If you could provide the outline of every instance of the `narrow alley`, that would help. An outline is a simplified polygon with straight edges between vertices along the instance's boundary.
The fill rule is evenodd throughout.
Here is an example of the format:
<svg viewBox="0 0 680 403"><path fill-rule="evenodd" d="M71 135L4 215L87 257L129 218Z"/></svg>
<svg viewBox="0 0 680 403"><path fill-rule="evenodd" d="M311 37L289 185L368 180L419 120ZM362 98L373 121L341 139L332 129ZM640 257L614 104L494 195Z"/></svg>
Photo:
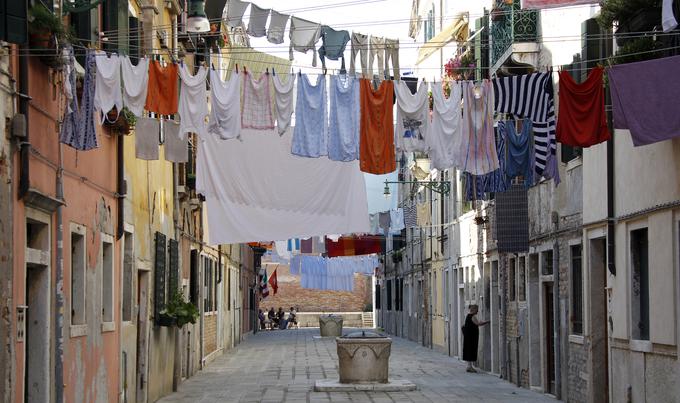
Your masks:
<svg viewBox="0 0 680 403"><path fill-rule="evenodd" d="M407 379L415 383L419 389L411 392L313 392L314 381L321 379L338 379L338 369L335 338L320 338L317 327L293 330L260 332L249 337L232 352L219 357L198 374L180 385L178 392L161 399L160 403L193 402L197 403L222 402L523 402L549 402L554 400L548 397L514 385L495 376L482 373L466 373L464 362L394 336L390 361L390 379ZM345 328L345 333L352 331Z"/></svg>

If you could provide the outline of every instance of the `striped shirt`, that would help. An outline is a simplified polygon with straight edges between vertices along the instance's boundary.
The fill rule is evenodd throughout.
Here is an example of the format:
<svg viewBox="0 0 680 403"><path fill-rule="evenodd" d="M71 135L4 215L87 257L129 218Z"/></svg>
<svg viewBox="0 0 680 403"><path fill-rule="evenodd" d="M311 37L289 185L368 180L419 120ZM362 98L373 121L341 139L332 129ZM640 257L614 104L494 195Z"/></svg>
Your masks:
<svg viewBox="0 0 680 403"><path fill-rule="evenodd" d="M559 178L556 167L556 125L552 79L552 73L545 72L499 78L493 79L496 111L500 113L509 113L519 117L531 119L533 123L535 155L535 170L538 175L548 178L554 178L559 184Z"/></svg>

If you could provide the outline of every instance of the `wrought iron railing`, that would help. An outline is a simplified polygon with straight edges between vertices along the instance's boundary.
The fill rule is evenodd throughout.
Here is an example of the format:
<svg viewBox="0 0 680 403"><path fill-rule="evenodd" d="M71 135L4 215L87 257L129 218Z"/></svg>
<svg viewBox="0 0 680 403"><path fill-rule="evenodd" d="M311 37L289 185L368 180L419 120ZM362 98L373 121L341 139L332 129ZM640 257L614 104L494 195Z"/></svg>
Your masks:
<svg viewBox="0 0 680 403"><path fill-rule="evenodd" d="M522 10L520 4L520 0L511 0L511 4L503 0L498 0L491 14L491 30L492 40L491 65L493 66L513 43L522 42L537 42L539 33L538 24L539 19L537 10Z"/></svg>

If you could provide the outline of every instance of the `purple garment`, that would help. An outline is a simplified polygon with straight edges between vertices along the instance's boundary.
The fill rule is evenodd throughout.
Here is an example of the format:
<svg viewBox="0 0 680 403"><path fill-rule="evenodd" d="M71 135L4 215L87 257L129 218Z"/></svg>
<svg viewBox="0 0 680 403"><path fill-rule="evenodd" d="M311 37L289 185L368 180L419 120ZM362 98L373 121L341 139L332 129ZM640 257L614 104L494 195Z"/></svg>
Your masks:
<svg viewBox="0 0 680 403"><path fill-rule="evenodd" d="M676 100L680 91L680 81L677 76L680 71L680 56L674 56L654 60L616 65L610 68L608 74L612 98L614 127L618 129L630 129L634 146L646 145L680 136L680 104Z"/></svg>

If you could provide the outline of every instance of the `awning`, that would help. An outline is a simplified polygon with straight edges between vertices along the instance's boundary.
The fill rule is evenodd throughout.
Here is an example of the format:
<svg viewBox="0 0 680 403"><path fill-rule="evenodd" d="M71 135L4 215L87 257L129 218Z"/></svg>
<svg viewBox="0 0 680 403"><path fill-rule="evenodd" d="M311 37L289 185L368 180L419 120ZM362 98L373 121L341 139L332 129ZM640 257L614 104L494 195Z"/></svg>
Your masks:
<svg viewBox="0 0 680 403"><path fill-rule="evenodd" d="M444 46L453 41L463 42L467 40L469 35L468 18L468 13L458 15L451 24L440 32L419 48L416 65L421 63L435 52Z"/></svg>

